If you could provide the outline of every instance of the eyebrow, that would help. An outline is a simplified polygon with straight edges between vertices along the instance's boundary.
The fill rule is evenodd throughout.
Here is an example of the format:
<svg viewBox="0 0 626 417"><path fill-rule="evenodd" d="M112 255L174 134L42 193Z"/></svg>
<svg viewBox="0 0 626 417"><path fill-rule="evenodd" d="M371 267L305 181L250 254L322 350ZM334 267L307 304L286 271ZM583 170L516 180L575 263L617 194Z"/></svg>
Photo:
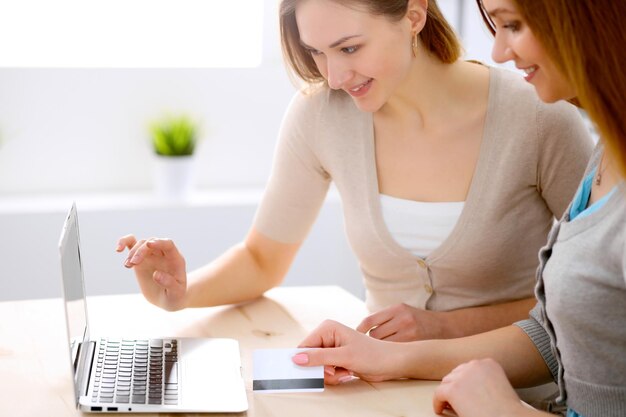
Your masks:
<svg viewBox="0 0 626 417"><path fill-rule="evenodd" d="M515 12L511 10L501 7L488 11L487 10L487 14L491 17L494 18L498 16L496 15L503 14L515 14Z"/></svg>
<svg viewBox="0 0 626 417"><path fill-rule="evenodd" d="M363 35L349 35L351 36L347 36L343 37L332 43L328 46L331 49L336 47L351 39L362 36ZM314 48L308 45L301 40L300 39L300 44L307 49L314 50L317 48Z"/></svg>

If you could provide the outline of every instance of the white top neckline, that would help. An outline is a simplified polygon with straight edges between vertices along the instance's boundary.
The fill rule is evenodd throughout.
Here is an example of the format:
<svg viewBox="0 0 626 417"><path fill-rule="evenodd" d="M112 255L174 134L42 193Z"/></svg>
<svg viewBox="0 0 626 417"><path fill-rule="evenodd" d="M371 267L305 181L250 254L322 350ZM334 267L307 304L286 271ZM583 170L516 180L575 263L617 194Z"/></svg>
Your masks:
<svg viewBox="0 0 626 417"><path fill-rule="evenodd" d="M390 234L399 245L418 257L425 258L441 245L448 237L457 223L466 202L422 202L394 197L380 193L380 203L384 222Z"/></svg>

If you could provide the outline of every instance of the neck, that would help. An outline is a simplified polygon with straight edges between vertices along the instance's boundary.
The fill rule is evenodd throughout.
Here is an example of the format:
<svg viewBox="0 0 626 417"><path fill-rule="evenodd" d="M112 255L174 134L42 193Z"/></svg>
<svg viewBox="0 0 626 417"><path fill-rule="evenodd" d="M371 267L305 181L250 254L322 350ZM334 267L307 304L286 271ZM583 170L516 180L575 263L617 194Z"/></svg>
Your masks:
<svg viewBox="0 0 626 417"><path fill-rule="evenodd" d="M436 58L431 56L424 50L420 49L418 57L414 59L408 75L395 92L378 112L378 116L416 124L420 127L437 126L453 117L467 117L469 111L476 107L477 100L487 96L484 85L478 81L481 77L488 79L488 72L486 68L478 65L460 61L450 64L444 64Z"/></svg>
<svg viewBox="0 0 626 417"><path fill-rule="evenodd" d="M591 195L590 204L601 198L609 192L623 180L616 163L615 156L605 147L603 156L597 168L596 178L593 184Z"/></svg>
<svg viewBox="0 0 626 417"><path fill-rule="evenodd" d="M623 180L615 155L611 153L609 149L605 147L603 158L604 158L603 165L605 168L605 177L607 177L613 185L615 185L622 180Z"/></svg>

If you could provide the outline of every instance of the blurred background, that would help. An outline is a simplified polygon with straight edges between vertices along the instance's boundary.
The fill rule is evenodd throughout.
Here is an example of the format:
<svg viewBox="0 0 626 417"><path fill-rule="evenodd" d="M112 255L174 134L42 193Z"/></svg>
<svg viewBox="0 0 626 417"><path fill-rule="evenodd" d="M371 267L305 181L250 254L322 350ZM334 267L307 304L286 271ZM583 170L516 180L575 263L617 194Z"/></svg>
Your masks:
<svg viewBox="0 0 626 417"><path fill-rule="evenodd" d="M0 236L0 300L58 297L61 293L58 242L62 224L73 200L79 209L86 288L88 295L139 292L133 273L122 267L124 256L114 252L117 238L130 232L142 237L156 236L173 238L185 256L189 270L202 265L242 239L250 225L270 171L277 133L285 109L296 90L283 67L278 34L277 0L240 0L234 3L215 0L90 0L19 0L0 0ZM285 281L284 285L338 284L362 299L364 293L358 266L345 239L340 201L332 189L319 217ZM149 123L166 114L184 114L196 123L198 142L194 153L194 186L187 195L169 196L157 193L155 153L150 141ZM463 40L467 58L490 63L491 38L483 26L474 0L437 0L440 6Z"/></svg>

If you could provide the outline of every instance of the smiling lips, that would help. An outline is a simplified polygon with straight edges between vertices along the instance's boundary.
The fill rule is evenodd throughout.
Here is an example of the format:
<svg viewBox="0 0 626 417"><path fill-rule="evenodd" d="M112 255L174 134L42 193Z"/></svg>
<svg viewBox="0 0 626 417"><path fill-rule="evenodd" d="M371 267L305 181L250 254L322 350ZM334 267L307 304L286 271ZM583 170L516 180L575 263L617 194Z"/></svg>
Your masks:
<svg viewBox="0 0 626 417"><path fill-rule="evenodd" d="M535 65L526 68L522 68L526 75L525 78L526 81L530 82L530 80L534 77L535 73L538 68L539 67Z"/></svg>
<svg viewBox="0 0 626 417"><path fill-rule="evenodd" d="M357 86L346 90L350 95L354 97L358 97L362 96L368 92L372 83L373 79L370 78L370 79L363 83L358 85Z"/></svg>

